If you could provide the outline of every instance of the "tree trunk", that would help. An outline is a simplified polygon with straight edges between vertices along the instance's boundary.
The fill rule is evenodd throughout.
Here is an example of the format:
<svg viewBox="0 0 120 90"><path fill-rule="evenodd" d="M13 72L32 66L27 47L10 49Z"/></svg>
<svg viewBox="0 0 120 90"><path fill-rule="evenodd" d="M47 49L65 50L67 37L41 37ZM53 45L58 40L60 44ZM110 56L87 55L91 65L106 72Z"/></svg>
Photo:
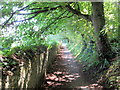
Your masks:
<svg viewBox="0 0 120 90"><path fill-rule="evenodd" d="M92 20L92 21L94 28L96 39L96 43L97 49L99 56L100 60L102 60L106 59L110 61L110 59L115 57L115 55L113 55L113 53L111 49L111 47L108 41L107 35L103 30L101 33L101 31L103 28L105 24L104 10L103 6L103 2L92 2L93 13Z"/></svg>

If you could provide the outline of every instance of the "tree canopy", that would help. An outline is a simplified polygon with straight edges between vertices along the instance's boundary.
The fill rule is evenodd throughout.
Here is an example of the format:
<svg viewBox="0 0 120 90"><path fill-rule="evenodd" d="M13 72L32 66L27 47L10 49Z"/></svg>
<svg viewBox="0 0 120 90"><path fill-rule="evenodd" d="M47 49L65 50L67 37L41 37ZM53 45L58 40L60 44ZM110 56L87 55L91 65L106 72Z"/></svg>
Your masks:
<svg viewBox="0 0 120 90"><path fill-rule="evenodd" d="M1 53L8 53L8 51L12 51L12 49L14 54L14 52L13 48L19 47L21 49L25 49L40 45L42 44L51 47L50 44L51 44L57 41L60 41L61 39L66 40L74 44L79 43L85 49L80 49L82 50L86 49L86 45L90 43L94 44L94 50L97 50L98 53L102 59L104 58L108 59L115 58L111 56L114 56L119 51L118 49L119 37L118 33L119 31L118 26L119 28L118 13L119 7L118 2L66 2L1 2L0 7L0 8L2 12L1 23L0 27L1 27L0 38L2 42L0 45L2 49ZM106 57L111 57L112 58L108 58ZM91 46L88 47L91 48ZM101 18L100 20L98 19Z"/></svg>

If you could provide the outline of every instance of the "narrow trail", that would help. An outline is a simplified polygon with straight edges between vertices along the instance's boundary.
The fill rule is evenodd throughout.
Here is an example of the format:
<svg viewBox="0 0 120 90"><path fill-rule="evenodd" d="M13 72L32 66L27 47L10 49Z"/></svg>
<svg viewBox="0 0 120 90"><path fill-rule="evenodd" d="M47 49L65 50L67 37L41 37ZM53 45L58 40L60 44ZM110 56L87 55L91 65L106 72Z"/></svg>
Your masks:
<svg viewBox="0 0 120 90"><path fill-rule="evenodd" d="M90 77L83 72L82 73L82 69L80 63L78 61L74 60L74 58L70 52L67 48L66 46L62 46L62 48L60 50L59 55L58 53L56 60L55 58L55 62L52 65L52 66L49 70L46 76L46 79L44 85L42 87L47 90L55 90L53 89L62 90L77 90L75 89L84 90L102 90L102 86L100 86L97 84L91 84L94 83Z"/></svg>

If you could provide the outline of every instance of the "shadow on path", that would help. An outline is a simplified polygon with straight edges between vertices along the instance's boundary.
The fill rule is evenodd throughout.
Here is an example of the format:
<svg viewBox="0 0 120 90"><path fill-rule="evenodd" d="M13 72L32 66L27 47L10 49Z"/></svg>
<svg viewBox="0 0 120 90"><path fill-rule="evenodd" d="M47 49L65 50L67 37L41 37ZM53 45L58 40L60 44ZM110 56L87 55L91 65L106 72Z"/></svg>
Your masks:
<svg viewBox="0 0 120 90"><path fill-rule="evenodd" d="M90 79L89 75L84 74L84 71L83 73L81 67L80 63L75 60L74 59L74 58L70 52L67 48L66 46L62 46L60 49L59 54L58 54L56 59L52 65L52 66L49 70L46 76L46 79L44 85L42 87L47 90L51 90L55 89L60 90L66 90L64 89L75 90L77 89L82 90L102 90L103 87L98 85L99 84L92 84L93 82L91 78Z"/></svg>

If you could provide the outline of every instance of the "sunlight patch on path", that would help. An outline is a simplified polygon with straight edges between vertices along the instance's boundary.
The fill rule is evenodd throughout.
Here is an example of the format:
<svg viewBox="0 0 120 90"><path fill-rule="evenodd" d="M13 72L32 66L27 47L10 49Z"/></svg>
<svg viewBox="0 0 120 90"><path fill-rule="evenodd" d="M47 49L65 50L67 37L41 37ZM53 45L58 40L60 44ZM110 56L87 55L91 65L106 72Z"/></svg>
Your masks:
<svg viewBox="0 0 120 90"><path fill-rule="evenodd" d="M80 64L75 60L74 59L74 58L70 52L65 45L61 47L60 52L57 56L56 60L55 61L52 66L52 67L49 72L46 76L46 84L43 86L47 88L47 89L51 88L50 90L52 90L52 88L56 88L60 89L58 88L61 88L60 90L62 89L62 90L70 88L74 88L69 90L73 90L77 89L82 90L102 90L101 88L103 87L96 84L93 84L89 85L90 83L91 82L87 81L88 79L83 73L80 67L79 68Z"/></svg>

